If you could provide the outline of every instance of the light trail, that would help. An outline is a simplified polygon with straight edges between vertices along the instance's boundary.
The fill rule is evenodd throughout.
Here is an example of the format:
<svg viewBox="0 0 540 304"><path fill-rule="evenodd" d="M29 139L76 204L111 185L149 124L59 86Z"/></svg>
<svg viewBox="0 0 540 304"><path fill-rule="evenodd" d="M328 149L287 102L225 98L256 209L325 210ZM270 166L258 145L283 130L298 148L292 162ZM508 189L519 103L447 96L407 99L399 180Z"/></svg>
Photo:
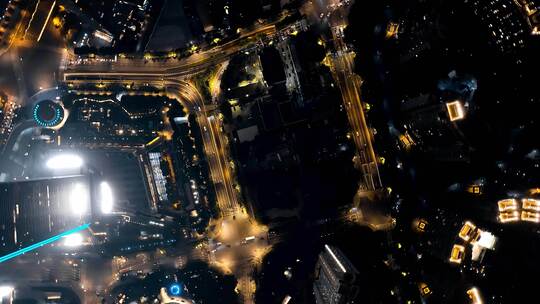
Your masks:
<svg viewBox="0 0 540 304"><path fill-rule="evenodd" d="M26 28L24 33L23 38L24 40L26 37L26 35L31 25L35 15L38 10L39 6L41 2L41 0L38 0L38 1L35 8L34 12L33 12Z"/></svg>
<svg viewBox="0 0 540 304"><path fill-rule="evenodd" d="M37 42L39 42L42 37L42 36L47 25L54 8L56 4L56 0L55 0L52 5L50 9L46 19L39 35L37 39Z"/></svg>
<svg viewBox="0 0 540 304"><path fill-rule="evenodd" d="M27 11L25 10L21 12L21 16L16 28L11 35L9 41L8 45L4 49L0 50L0 57L8 51L13 45L19 35L19 33L24 22L23 22L26 17L27 13Z"/></svg>
<svg viewBox="0 0 540 304"><path fill-rule="evenodd" d="M24 248L4 256L0 257L0 263L4 262L11 259L48 244L52 243L61 239L61 238L69 235L89 228L90 224L85 224L76 228L69 230L57 235L45 240Z"/></svg>
<svg viewBox="0 0 540 304"><path fill-rule="evenodd" d="M354 53L347 48L340 33L342 27L332 27L332 35L336 52L329 59L329 67L341 93L347 116L353 132L352 136L358 153L358 163L363 174L364 186L366 190L374 191L382 188L382 183L378 169L377 158L373 146L373 138L365 116L363 103L360 96L361 79L354 73Z"/></svg>
<svg viewBox="0 0 540 304"><path fill-rule="evenodd" d="M150 146L156 142L161 138L159 136L153 139L144 146L148 146L146 147Z"/></svg>

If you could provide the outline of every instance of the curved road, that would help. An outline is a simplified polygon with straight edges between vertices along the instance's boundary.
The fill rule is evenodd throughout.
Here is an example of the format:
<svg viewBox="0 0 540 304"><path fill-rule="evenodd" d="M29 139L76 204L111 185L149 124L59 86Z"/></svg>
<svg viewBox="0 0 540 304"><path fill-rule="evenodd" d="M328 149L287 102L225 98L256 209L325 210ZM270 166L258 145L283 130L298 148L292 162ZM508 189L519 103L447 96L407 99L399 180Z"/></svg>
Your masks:
<svg viewBox="0 0 540 304"><path fill-rule="evenodd" d="M100 59L71 61L62 71L62 78L73 91L85 92L85 87L92 85L105 94L113 94L113 92L104 92L103 89L110 85L115 86L137 84L137 86L149 86L161 89L162 94L182 102L189 111L196 114L212 181L216 192L217 202L221 215L221 220L241 226L240 222L254 227L258 226L249 217L238 200L238 193L234 186L234 179L229 160L227 136L223 133L221 118L207 109L205 101L196 84L190 78L204 71L213 71L220 68L220 64L229 60L231 56L258 46L262 39L272 39L301 29L301 24L297 22L278 30L274 23L265 25L242 35L237 39L220 46L209 49L180 60L150 61L142 59L119 58L112 62ZM254 294L256 287L253 280L249 279L254 268L254 256L258 261L271 247L263 242L248 250L240 246L235 248L232 254L238 261L233 272L239 281L239 288L245 303L254 303ZM242 235L236 244L246 239L247 235ZM210 88L214 96L218 88ZM223 225L217 225L216 229L220 231Z"/></svg>

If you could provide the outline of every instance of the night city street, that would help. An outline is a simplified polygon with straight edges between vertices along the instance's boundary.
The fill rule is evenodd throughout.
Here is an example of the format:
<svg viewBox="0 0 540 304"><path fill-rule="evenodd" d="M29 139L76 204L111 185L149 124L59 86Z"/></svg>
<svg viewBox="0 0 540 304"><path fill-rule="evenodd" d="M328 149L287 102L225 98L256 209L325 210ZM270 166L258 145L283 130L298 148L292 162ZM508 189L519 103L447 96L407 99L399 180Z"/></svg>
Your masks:
<svg viewBox="0 0 540 304"><path fill-rule="evenodd" d="M540 0L0 0L0 304L386 304L489 304L537 303L540 280L540 119Z"/></svg>

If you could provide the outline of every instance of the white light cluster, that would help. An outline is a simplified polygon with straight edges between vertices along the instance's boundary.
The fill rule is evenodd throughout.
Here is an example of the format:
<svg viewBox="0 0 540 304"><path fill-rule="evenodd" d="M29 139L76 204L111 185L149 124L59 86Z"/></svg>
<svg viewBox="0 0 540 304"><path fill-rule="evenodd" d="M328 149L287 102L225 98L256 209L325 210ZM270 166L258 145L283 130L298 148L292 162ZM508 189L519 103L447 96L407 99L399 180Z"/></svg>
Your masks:
<svg viewBox="0 0 540 304"><path fill-rule="evenodd" d="M76 183L73 187L70 194L69 198L69 202L72 213L76 215L82 215L87 212L90 199L89 198L89 193L87 188L81 183Z"/></svg>
<svg viewBox="0 0 540 304"><path fill-rule="evenodd" d="M101 210L103 213L108 214L112 212L113 210L113 200L114 202L112 189L110 186L107 182L102 182L100 185L100 194Z"/></svg>
<svg viewBox="0 0 540 304"><path fill-rule="evenodd" d="M14 289L12 286L0 286L0 302L3 297L5 297L10 296L12 293Z"/></svg>
<svg viewBox="0 0 540 304"><path fill-rule="evenodd" d="M76 169L82 167L84 163L81 157L71 154L60 154L62 155L58 155L54 156L47 160L46 165L49 169L57 170L68 169Z"/></svg>
<svg viewBox="0 0 540 304"><path fill-rule="evenodd" d="M69 247L77 247L82 245L83 243L83 236L79 233L73 233L64 237L64 246Z"/></svg>

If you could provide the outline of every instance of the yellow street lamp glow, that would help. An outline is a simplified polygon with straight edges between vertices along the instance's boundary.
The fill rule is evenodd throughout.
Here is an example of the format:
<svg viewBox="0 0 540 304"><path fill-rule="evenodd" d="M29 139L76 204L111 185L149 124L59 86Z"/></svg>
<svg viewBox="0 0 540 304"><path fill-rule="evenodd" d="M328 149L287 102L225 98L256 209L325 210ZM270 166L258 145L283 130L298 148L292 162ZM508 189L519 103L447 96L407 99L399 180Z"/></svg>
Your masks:
<svg viewBox="0 0 540 304"><path fill-rule="evenodd" d="M61 27L62 23L60 18L57 16L55 16L52 21L54 26L57 28Z"/></svg>

